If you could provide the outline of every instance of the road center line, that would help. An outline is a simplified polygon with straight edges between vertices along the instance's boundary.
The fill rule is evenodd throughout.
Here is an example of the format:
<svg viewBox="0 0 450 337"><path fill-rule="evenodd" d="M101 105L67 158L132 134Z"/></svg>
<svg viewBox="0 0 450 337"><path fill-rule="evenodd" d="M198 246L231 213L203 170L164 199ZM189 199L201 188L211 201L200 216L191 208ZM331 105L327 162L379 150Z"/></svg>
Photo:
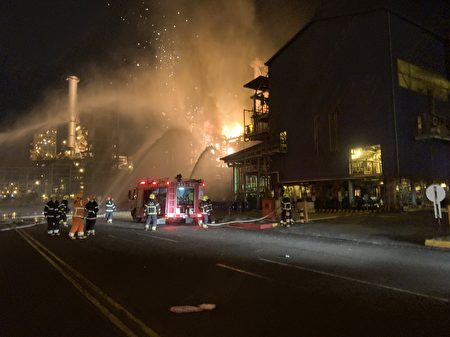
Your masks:
<svg viewBox="0 0 450 337"><path fill-rule="evenodd" d="M330 277L362 284L389 290L403 293L416 296L434 300L441 302L448 303L450 302L448 298L430 295L405 289L389 286L384 284L376 283L337 274L314 269L285 263L263 258L258 259L262 261L287 267L292 268L298 269L304 271Z"/></svg>
<svg viewBox="0 0 450 337"><path fill-rule="evenodd" d="M132 314L120 304L115 301L94 284L52 252L29 234L22 230L18 230L17 233L41 255L73 285L81 293L92 303L115 325L129 337L137 337L119 318L112 313L93 296L89 292L85 287L84 287L68 273L70 272L81 281L96 294L117 310L121 312L130 320L137 324L146 335L150 337L160 337L157 333L147 326L139 319Z"/></svg>
<svg viewBox="0 0 450 337"><path fill-rule="evenodd" d="M216 266L227 269L231 270L244 274L255 277L267 280L273 282L271 281L275 281L273 279L266 277L262 275L247 271L230 266L224 264L218 263L217 262Z"/></svg>

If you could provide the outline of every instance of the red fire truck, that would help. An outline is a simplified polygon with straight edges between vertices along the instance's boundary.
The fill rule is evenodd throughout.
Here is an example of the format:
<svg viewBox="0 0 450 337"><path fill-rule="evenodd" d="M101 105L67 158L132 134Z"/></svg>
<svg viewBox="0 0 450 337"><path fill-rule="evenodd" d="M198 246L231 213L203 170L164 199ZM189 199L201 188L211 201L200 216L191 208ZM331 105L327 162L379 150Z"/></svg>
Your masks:
<svg viewBox="0 0 450 337"><path fill-rule="evenodd" d="M155 194L155 199L159 202L161 209L161 213L158 217L158 224L163 224L169 222L175 222L194 223L201 219L202 215L199 207L201 198L203 197L203 189L205 185L201 179L195 179L183 180L180 178L173 180L165 179L146 179L140 180L134 189L129 191L129 198L131 214L134 221L139 222L145 218L144 209L144 205L148 200L151 193Z"/></svg>

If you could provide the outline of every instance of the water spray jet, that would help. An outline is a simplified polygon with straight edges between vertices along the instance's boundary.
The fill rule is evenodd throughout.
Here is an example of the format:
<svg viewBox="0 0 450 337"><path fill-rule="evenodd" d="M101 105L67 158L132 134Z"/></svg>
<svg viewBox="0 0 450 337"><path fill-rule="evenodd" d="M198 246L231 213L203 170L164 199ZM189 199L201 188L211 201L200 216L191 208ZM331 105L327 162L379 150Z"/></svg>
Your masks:
<svg viewBox="0 0 450 337"><path fill-rule="evenodd" d="M210 145L206 147L199 156L193 168L189 177L189 179L193 179L193 176L200 162L204 157L208 151L213 151L214 149L215 148L211 145Z"/></svg>

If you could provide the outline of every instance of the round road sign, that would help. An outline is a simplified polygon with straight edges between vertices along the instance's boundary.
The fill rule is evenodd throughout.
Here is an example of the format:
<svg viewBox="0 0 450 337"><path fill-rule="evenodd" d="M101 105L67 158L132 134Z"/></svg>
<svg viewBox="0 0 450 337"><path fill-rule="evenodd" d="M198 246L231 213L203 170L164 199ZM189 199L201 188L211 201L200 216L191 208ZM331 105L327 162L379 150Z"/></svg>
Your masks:
<svg viewBox="0 0 450 337"><path fill-rule="evenodd" d="M433 202L440 202L445 199L445 191L441 186L436 184L431 184L433 185L428 186L426 190L426 195L429 200Z"/></svg>

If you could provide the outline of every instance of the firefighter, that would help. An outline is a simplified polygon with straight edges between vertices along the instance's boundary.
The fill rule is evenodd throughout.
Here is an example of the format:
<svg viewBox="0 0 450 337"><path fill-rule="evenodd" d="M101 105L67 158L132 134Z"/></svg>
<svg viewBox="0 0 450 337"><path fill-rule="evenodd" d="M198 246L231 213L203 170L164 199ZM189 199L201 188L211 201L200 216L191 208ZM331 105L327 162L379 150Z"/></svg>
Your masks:
<svg viewBox="0 0 450 337"><path fill-rule="evenodd" d="M59 204L54 193L50 197L50 199L46 204L44 208L44 216L46 217L48 226L48 235L54 236L54 235L58 236L60 235L59 226Z"/></svg>
<svg viewBox="0 0 450 337"><path fill-rule="evenodd" d="M204 195L201 202L200 203L200 209L203 215L203 221L199 221L199 225L204 227L205 228L209 227L206 225L211 222L211 214L213 210L212 201L209 199L207 195Z"/></svg>
<svg viewBox="0 0 450 337"><path fill-rule="evenodd" d="M107 223L112 223L113 212L116 210L116 206L112 198L113 197L108 196L107 198L106 205L105 216Z"/></svg>
<svg viewBox="0 0 450 337"><path fill-rule="evenodd" d="M70 211L68 204L69 195L65 195L63 198L63 199L59 205L60 220L58 221L61 223L66 227L68 227L67 220L67 215Z"/></svg>
<svg viewBox="0 0 450 337"><path fill-rule="evenodd" d="M152 229L154 232L157 228L157 215L159 215L161 211L160 206L158 202L155 197L155 194L151 193L149 196L149 198L148 202L144 205L145 209L146 221L145 230L148 231L150 227L150 222L152 222Z"/></svg>
<svg viewBox="0 0 450 337"><path fill-rule="evenodd" d="M95 225L99 208L94 196L90 195L87 202L85 206L86 228L86 233L88 236L91 235L95 236Z"/></svg>
<svg viewBox="0 0 450 337"><path fill-rule="evenodd" d="M283 226L290 227L292 223L293 225L292 209L292 205L289 196L286 195L282 198L281 203L281 211L282 209L280 225Z"/></svg>
<svg viewBox="0 0 450 337"><path fill-rule="evenodd" d="M85 209L81 193L75 194L75 198L73 207L72 224L69 234L69 236L72 240L79 239L85 239L86 237L84 231L84 219Z"/></svg>

